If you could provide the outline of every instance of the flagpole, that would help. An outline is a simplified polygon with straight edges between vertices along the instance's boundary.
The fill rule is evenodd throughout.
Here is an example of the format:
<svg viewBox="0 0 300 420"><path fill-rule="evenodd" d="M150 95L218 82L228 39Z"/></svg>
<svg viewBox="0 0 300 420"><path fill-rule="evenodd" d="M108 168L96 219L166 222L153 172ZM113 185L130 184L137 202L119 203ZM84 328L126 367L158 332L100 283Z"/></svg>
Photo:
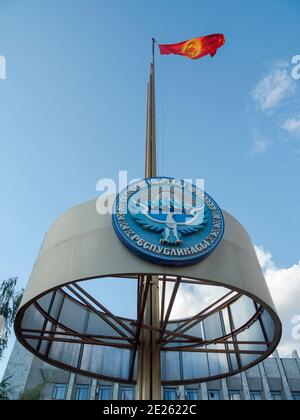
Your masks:
<svg viewBox="0 0 300 420"><path fill-rule="evenodd" d="M140 280L144 293L147 293L146 298L146 305L143 324L151 328L142 329L141 340L138 363L138 399L143 400L161 400L161 383L160 352L159 335L158 330L160 326L159 311L159 280L158 276L142 276ZM147 104L146 132L145 165L145 178L157 177L156 146L156 124L155 101L155 46L156 42L154 38L152 40L152 62L150 66L150 78L148 83ZM145 286L149 283L149 287Z"/></svg>
<svg viewBox="0 0 300 420"><path fill-rule="evenodd" d="M156 42L154 38L152 40L152 62L150 66L150 76L148 84L147 116L146 141L145 168L145 178L156 177L157 175L156 148L156 121L155 98L155 46Z"/></svg>
<svg viewBox="0 0 300 420"><path fill-rule="evenodd" d="M155 39L156 38L152 38L152 62L154 67L155 63L155 44L157 43Z"/></svg>

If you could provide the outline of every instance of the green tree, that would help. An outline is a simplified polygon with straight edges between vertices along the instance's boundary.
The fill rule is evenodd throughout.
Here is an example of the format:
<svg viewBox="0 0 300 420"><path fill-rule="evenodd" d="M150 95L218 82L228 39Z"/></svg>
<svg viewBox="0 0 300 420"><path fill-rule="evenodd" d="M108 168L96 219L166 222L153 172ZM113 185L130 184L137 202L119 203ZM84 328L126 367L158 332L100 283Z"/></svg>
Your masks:
<svg viewBox="0 0 300 420"><path fill-rule="evenodd" d="M10 278L10 279L3 281L0 287L0 314L4 319L4 331L0 339L0 361L3 357L3 355L8 343L8 339L11 333L12 328L15 318L18 309L23 295L23 291L16 291L17 278Z"/></svg>
<svg viewBox="0 0 300 420"><path fill-rule="evenodd" d="M32 400L30 401L37 400L42 400L44 399L43 390L43 385L38 385L30 389L24 391L20 394L19 399L20 400Z"/></svg>
<svg viewBox="0 0 300 420"><path fill-rule="evenodd" d="M7 400L9 400L12 392L11 387L9 381L10 381L10 377L8 377L0 382L0 401Z"/></svg>

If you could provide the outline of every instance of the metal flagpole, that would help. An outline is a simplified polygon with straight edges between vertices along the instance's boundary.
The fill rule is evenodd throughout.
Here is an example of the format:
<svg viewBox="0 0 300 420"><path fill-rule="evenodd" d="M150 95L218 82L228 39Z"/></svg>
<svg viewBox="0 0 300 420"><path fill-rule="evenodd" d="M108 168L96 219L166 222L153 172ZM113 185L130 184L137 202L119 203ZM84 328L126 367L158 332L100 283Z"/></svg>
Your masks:
<svg viewBox="0 0 300 420"><path fill-rule="evenodd" d="M152 62L150 66L150 78L148 84L148 93L147 116L146 141L145 168L145 178L153 177L157 177L156 158L156 129L155 106L155 44L156 42L154 38L152 41Z"/></svg>
<svg viewBox="0 0 300 420"><path fill-rule="evenodd" d="M151 328L142 328L138 365L138 399L143 400L161 400L161 394L160 350L159 337L158 330L160 326L159 313L159 280L158 276L143 276L140 280L140 286L142 289L142 296L146 301L146 306L144 315L143 324ZM152 39L152 62L150 68L150 78L148 84L147 107L146 141L145 162L145 178L157 177L156 152L156 132L155 109L155 39Z"/></svg>

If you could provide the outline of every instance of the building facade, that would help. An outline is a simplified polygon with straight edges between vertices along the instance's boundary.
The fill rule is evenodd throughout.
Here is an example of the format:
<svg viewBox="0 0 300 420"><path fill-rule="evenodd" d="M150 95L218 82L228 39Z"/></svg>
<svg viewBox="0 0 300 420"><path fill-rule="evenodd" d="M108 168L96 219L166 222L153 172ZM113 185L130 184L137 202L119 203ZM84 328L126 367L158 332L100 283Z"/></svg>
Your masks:
<svg viewBox="0 0 300 420"><path fill-rule="evenodd" d="M290 358L280 358L277 352L260 364L242 373L230 378L195 385L172 387L162 387L163 400L278 400L300 400L300 359L298 354L295 350ZM71 373L54 367L33 356L17 342L16 342L9 360L4 377L9 378L13 391L12 399L17 399L20 393L25 390L29 390L39 385L43 385L44 400L134 400L137 392L133 386L101 381Z"/></svg>

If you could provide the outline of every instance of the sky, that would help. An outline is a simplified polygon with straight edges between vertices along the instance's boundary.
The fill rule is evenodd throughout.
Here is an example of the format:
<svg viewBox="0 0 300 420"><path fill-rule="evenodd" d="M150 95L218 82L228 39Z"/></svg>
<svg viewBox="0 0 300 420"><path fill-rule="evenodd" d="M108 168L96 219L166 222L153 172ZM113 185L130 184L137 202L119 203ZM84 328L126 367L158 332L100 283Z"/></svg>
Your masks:
<svg viewBox="0 0 300 420"><path fill-rule="evenodd" d="M292 337L292 326L300 311L297 299L300 292L300 198L299 194L300 148L300 79L296 79L293 57L300 55L300 2L296 0L233 0L208 2L201 0L127 0L0 0L0 55L6 60L6 80L0 80L0 181L1 195L0 218L0 281L12 277L19 277L19 287L25 287L45 233L53 221L68 208L97 196L96 185L100 178L118 179L118 170L128 170L129 179L143 176L145 128L146 89L151 55L151 40L153 36L161 43L172 43L211 33L225 33L226 43L213 59L208 57L195 61L176 56L157 56L157 130L159 175L183 178L205 178L205 189L214 197L220 206L234 215L248 230L256 247L271 290L285 324L285 335L281 348L284 353L300 347L299 340ZM0 378L13 342L12 338L5 359L0 362Z"/></svg>

